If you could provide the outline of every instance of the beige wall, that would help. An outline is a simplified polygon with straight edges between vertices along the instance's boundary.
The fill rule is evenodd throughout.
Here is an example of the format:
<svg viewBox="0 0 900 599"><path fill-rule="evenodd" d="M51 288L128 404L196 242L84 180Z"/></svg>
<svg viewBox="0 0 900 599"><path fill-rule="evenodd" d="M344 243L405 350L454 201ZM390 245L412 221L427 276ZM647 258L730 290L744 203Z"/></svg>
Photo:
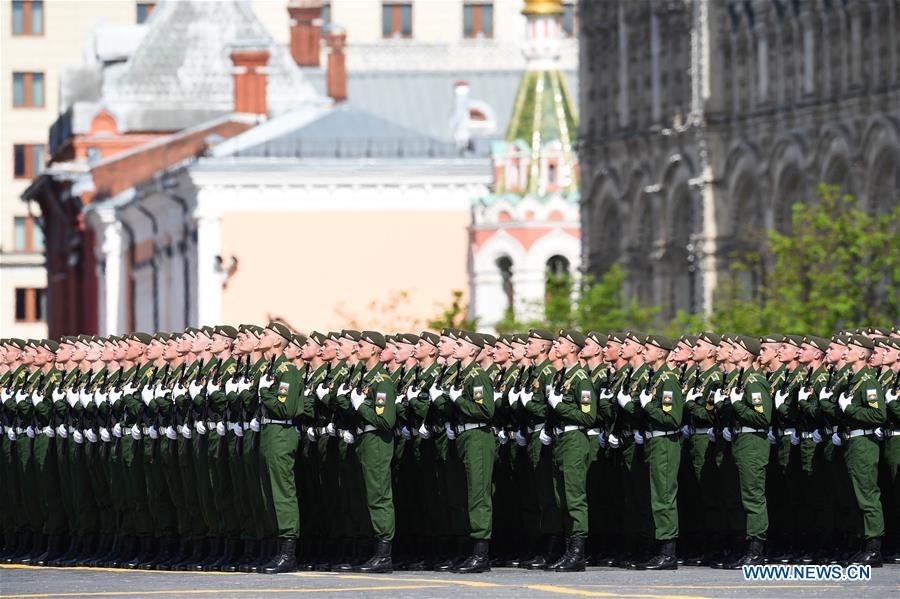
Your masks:
<svg viewBox="0 0 900 599"><path fill-rule="evenodd" d="M129 0L112 1L70 0L44 0L43 35L12 35L12 0L1 0L0 5L0 103L0 216L0 335L5 336L37 337L46 335L45 324L16 324L15 319L15 287L45 287L46 281L42 254L14 253L14 217L28 215L28 206L18 198L31 181L13 178L14 157L13 144L46 144L50 126L57 117L59 72L62 66L81 63L86 35L101 21L111 24L130 24L136 22L136 2ZM12 79L14 72L44 72L44 102L43 108L13 108Z"/></svg>
<svg viewBox="0 0 900 599"><path fill-rule="evenodd" d="M468 211L390 212L225 213L221 221L222 255L236 255L240 265L223 292L222 321L226 323L263 323L273 317L282 317L299 330L332 330L350 326L381 329L387 332L420 329L450 301L452 290L466 290L466 268ZM408 292L408 298L397 303L393 300L402 292ZM258 232L249 237L247 231Z"/></svg>

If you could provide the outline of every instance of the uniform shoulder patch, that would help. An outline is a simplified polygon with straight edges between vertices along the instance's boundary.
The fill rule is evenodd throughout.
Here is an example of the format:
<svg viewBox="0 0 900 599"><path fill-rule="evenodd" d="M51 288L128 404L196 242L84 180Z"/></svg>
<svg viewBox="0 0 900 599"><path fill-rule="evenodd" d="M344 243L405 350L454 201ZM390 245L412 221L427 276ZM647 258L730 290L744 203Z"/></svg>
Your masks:
<svg viewBox="0 0 900 599"><path fill-rule="evenodd" d="M285 361L284 361L276 368L276 372L280 374L282 374L288 371L289 366L289 362Z"/></svg>

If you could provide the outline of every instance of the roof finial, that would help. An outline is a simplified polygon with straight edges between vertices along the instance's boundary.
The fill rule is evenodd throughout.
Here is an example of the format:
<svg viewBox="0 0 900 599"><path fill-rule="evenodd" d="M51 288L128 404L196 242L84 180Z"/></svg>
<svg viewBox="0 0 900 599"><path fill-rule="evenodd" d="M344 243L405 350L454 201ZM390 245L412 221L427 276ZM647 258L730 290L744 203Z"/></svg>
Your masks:
<svg viewBox="0 0 900 599"><path fill-rule="evenodd" d="M563 15L564 11L561 0L525 0L525 6L521 11L523 15L530 16L540 16Z"/></svg>

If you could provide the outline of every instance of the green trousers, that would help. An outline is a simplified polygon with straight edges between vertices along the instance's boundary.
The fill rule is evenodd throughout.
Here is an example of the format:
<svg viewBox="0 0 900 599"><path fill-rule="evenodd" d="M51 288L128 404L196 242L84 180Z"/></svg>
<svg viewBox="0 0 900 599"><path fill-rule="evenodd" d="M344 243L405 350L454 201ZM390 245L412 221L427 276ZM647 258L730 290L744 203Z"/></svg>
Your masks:
<svg viewBox="0 0 900 599"><path fill-rule="evenodd" d="M536 431L528 435L527 451L533 472L534 493L537 504L540 510L540 532L544 535L562 535L564 531L563 518L556 496L553 468L553 452L551 447L543 445L540 441L540 431Z"/></svg>
<svg viewBox="0 0 900 599"><path fill-rule="evenodd" d="M206 536L208 530L202 512L197 492L195 471L193 463L194 458L193 437L196 433L192 433L192 439L186 439L179 433L177 440L178 466L180 473L183 503L179 506L179 510L184 510L187 520L188 537L192 539L198 539Z"/></svg>
<svg viewBox="0 0 900 599"><path fill-rule="evenodd" d="M563 531L566 536L587 537L589 529L587 493L587 476L589 461L589 441L585 431L575 430L563 433L557 437L552 445L552 452L554 467L555 494L558 500L563 522Z"/></svg>
<svg viewBox="0 0 900 599"><path fill-rule="evenodd" d="M469 533L468 528L467 496L465 484L465 470L459 456L458 445L457 441L449 439L444 431L432 435L437 461L438 492L441 512L444 516L440 521L441 536L462 537L467 537Z"/></svg>
<svg viewBox="0 0 900 599"><path fill-rule="evenodd" d="M164 484L174 512L175 525L179 537L190 538L192 523L188 520L186 510L178 509L184 502L180 468L178 462L178 453L177 440L166 438L163 431L159 443L159 453L158 458L162 471Z"/></svg>
<svg viewBox="0 0 900 599"><path fill-rule="evenodd" d="M218 520L217 527L218 534L224 538L233 539L239 536L240 526L238 516L235 510L235 499L230 481L229 454L227 443L227 433L221 437L214 428L207 433L207 474L213 501L213 509Z"/></svg>
<svg viewBox="0 0 900 599"><path fill-rule="evenodd" d="M60 482L55 445L55 439L41 434L34 439L34 459L39 495L41 500L44 523L44 533L49 534L62 534L67 528L66 516L62 501Z"/></svg>
<svg viewBox="0 0 900 599"><path fill-rule="evenodd" d="M693 477L699 491L698 501L701 509L697 524L699 536L706 539L710 534L714 535L726 527L724 512L724 506L720 496L720 480L716 458L716 443L711 443L706 433L692 434L689 440L689 446L690 472Z"/></svg>
<svg viewBox="0 0 900 599"><path fill-rule="evenodd" d="M469 532L470 538L477 540L490 540L492 532L492 483L494 459L495 438L491 430L486 429L474 429L460 433L456 440L458 454L465 469Z"/></svg>
<svg viewBox="0 0 900 599"><path fill-rule="evenodd" d="M374 535L378 540L392 541L395 533L395 519L391 475L391 464L394 452L394 438L392 432L372 431L358 436L356 453L361 469L368 515Z"/></svg>
<svg viewBox="0 0 900 599"><path fill-rule="evenodd" d="M260 456L265 468L265 473L270 491L271 509L275 520L276 536L280 538L298 538L300 524L294 473L294 467L298 444L297 434L293 426L277 424L267 424L262 426L260 433Z"/></svg>
<svg viewBox="0 0 900 599"><path fill-rule="evenodd" d="M893 525L892 533L895 539L894 543L895 547L900 546L900 436L893 436L886 439L884 445L884 461L887 471L886 482L889 501L885 506L889 511L891 524Z"/></svg>
<svg viewBox="0 0 900 599"><path fill-rule="evenodd" d="M239 437L233 430L229 430L226 436L228 448L228 465L235 508L239 515L238 520L240 527L240 538L247 540L255 538L255 528L252 518L247 516L252 515L252 509L248 497L247 483L245 475L243 448L243 437Z"/></svg>
<svg viewBox="0 0 900 599"><path fill-rule="evenodd" d="M649 473L645 455L645 447L634 442L633 436L624 436L620 436L621 443L620 448L623 471L623 491L627 498L624 522L626 527L624 533L634 547L643 548L647 546L651 539L652 529L652 521L649 484Z"/></svg>
<svg viewBox="0 0 900 599"><path fill-rule="evenodd" d="M753 540L765 540L768 529L768 519L766 495L766 469L770 452L769 443L765 433L734 433L732 445L732 452L738 473L741 501L746 519L746 538Z"/></svg>
<svg viewBox="0 0 900 599"><path fill-rule="evenodd" d="M878 442L872 434L853 438L846 441L846 449L844 457L857 505L862 515L863 535L866 540L883 537L884 533L884 518L880 490L878 486L878 472L880 447Z"/></svg>
<svg viewBox="0 0 900 599"><path fill-rule="evenodd" d="M679 431L670 435L646 439L645 446L649 471L649 478L651 513L653 518L655 539L659 541L675 540L679 534L677 497L678 493L678 479L681 457L681 433Z"/></svg>

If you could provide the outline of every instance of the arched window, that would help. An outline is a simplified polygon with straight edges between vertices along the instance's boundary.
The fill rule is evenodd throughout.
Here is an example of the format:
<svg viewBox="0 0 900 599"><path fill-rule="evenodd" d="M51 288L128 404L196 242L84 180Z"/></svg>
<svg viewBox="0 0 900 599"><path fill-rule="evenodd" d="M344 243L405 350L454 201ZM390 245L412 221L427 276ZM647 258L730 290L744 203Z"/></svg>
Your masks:
<svg viewBox="0 0 900 599"><path fill-rule="evenodd" d="M513 264L511 259L507 256L503 256L497 259L496 264L500 272L502 289L506 299L506 305L505 312L511 316L514 309L514 289L512 279L512 268Z"/></svg>
<svg viewBox="0 0 900 599"><path fill-rule="evenodd" d="M565 256L555 255L548 259L546 265L545 288L545 318L550 323L567 321L571 305L570 300L572 285L569 260Z"/></svg>

